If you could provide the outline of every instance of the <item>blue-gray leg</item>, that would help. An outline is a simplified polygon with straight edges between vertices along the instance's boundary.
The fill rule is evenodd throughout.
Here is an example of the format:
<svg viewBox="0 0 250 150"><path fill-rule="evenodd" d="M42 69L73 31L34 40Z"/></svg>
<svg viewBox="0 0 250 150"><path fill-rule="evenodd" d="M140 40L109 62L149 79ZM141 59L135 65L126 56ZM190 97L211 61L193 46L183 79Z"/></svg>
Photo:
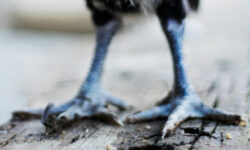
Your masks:
<svg viewBox="0 0 250 150"><path fill-rule="evenodd" d="M234 124L239 124L242 118L238 115L230 113L220 110L211 108L211 107L204 105L200 99L190 87L186 75L183 62L182 49L182 44L184 29L184 24L185 12L181 10L184 10L181 4L176 3L171 4L167 3L165 4L163 3L157 10L158 16L160 20L163 30L167 38L170 48L172 56L174 72L174 85L173 90L168 96L158 103L158 106L152 109L133 114L127 117L126 122L131 123L139 122L147 120L151 120L164 117L168 119L162 131L162 139L168 134L172 133L179 124L189 118L203 118Z"/></svg>
<svg viewBox="0 0 250 150"><path fill-rule="evenodd" d="M120 20L111 14L107 12L94 12L93 15L93 19L96 26L96 36L97 38L96 43L96 47L94 56L91 67L88 74L86 79L82 85L79 91L77 96L67 103L59 106L55 106L51 104L48 105L45 110L24 111L20 111L14 112L14 116L23 119L32 118L36 117L37 118L42 117L42 123L48 128L56 128L62 124L74 120L78 118L89 117L94 117L101 120L118 125L122 125L122 123L115 114L107 109L107 104L111 104L117 107L122 110L129 108L127 104L121 100L114 97L102 90L100 82L103 70L103 67L108 48L113 36L119 28L120 24Z"/></svg>

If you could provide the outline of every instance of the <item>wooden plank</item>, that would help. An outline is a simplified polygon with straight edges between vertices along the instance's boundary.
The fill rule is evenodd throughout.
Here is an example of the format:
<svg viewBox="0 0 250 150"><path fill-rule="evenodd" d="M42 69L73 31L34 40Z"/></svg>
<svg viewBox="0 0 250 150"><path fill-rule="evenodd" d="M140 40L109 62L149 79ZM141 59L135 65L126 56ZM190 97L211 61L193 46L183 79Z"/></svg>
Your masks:
<svg viewBox="0 0 250 150"><path fill-rule="evenodd" d="M227 125L215 122L210 122L199 120L191 120L184 123L178 128L174 134L163 140L160 139L160 132L166 120L161 120L131 125L126 125L123 127L116 127L92 120L86 120L72 124L71 127L66 129L59 134L46 136L44 128L41 123L37 120L22 122L10 122L0 128L0 149L7 150L38 149L63 149L67 150L82 149L90 150L88 149L102 150L107 148L118 149L179 149L183 150L190 149L249 149L250 143L250 130L249 126L250 116L250 81L248 72L250 56L247 43L243 38L238 40L231 37L235 33L242 33L241 37L245 35L244 25L242 28L237 27L225 26L223 20L219 26L214 23L219 23L224 16L226 11L231 11L232 8L224 8L224 3L237 5L241 2L233 2L233 0L225 0L218 2L214 0L203 2L208 4L204 12L205 17L204 22L213 24L207 27L210 32L201 38L192 37L195 33L191 33L191 40L185 43L185 54L187 61L187 68L188 74L194 86L205 103L211 106L218 102L217 107L230 111L244 115L247 122L247 127L242 127ZM138 110L143 110L151 107L171 90L173 81L170 54L165 52L166 46L162 33L154 34L156 30L160 31L155 22L151 25L128 35L124 34L120 36L111 48L104 78L103 77L104 88L125 100L137 108L131 112L125 112L120 115L122 118L129 114ZM32 97L33 100L28 103L32 106L45 106L52 98L57 102L63 103L62 98L67 98L75 92L81 82L83 77L78 76L86 73L91 56L93 43L89 44L89 39L75 41L75 51L70 50L66 50L67 56L61 55L61 41L57 45L60 49L53 51L53 53L49 53L58 63L55 68L51 67L47 72L51 72L55 73L54 78L46 78L41 82L39 90L45 92ZM207 10L215 8L215 3L218 10L215 15L224 14L216 18L212 14L208 14ZM74 66L75 70L71 73L64 73L65 66L71 67ZM240 18L236 16L231 16L239 22L245 17ZM225 134L231 133L232 139L226 139ZM66 83L65 86L58 86L59 83ZM67 84L69 76L72 84ZM143 37L141 44L137 41ZM221 33L222 29L229 33ZM150 33L143 33L148 29ZM84 51L81 49L89 49L89 51ZM195 44L189 42L195 40ZM72 77L72 73L77 75ZM48 84L53 85L51 88ZM57 58L53 57L57 54Z"/></svg>
<svg viewBox="0 0 250 150"><path fill-rule="evenodd" d="M213 123L205 127L205 131L206 130L212 131L215 138L207 137L200 138L195 145L195 148L200 149L202 148L207 149L246 149L250 149L249 135L250 131L249 122L249 111L250 107L249 102L249 95L248 74L246 73L244 68L246 67L247 61L242 60L238 62L238 68L234 68L233 66L228 67L231 70L227 70L226 73L221 73L221 76L219 80L219 86L217 89L219 97L218 98L219 108L236 113L241 114L246 121L246 126L240 126L227 125L220 123ZM231 136L231 140L226 138L227 134ZM206 147L206 145L210 147Z"/></svg>

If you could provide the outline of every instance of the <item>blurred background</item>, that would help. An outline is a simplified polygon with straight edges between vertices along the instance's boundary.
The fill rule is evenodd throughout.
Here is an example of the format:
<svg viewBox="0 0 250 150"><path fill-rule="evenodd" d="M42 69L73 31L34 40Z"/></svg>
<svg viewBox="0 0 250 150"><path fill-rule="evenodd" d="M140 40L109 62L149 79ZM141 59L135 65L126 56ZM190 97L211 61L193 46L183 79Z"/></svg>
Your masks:
<svg viewBox="0 0 250 150"><path fill-rule="evenodd" d="M60 103L67 101L75 95L88 70L93 53L95 35L91 21L83 0L42 0L0 0L0 120L0 124L6 122L10 117L13 110L28 108L38 108L45 107L49 102ZM227 74L226 78L231 81L239 76L249 82L250 36L250 0L208 0L202 2L200 10L198 14L191 14L187 21L185 40L185 54L187 69L189 73L189 77L192 82L194 87L198 92L203 89L210 83L223 73ZM138 21L131 21L127 24L113 41L106 64L103 85L108 91L125 99L130 103L141 109L152 106L155 102L166 94L166 89L170 90L173 79L171 59L165 39L161 31L157 18L145 13L145 18ZM241 89L238 95L248 92L248 89ZM147 104L146 106L140 106L141 100ZM228 88L227 83L224 88ZM250 86L246 83L247 88Z"/></svg>

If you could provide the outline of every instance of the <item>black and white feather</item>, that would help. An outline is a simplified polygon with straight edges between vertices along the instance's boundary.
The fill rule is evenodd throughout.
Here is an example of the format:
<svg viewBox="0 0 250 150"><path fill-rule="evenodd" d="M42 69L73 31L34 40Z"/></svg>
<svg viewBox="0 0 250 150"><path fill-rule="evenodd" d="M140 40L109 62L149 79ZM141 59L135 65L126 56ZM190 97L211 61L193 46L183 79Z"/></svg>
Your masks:
<svg viewBox="0 0 250 150"><path fill-rule="evenodd" d="M137 10L141 12L153 12L157 7L163 3L171 3L175 4L176 2L176 0L86 0L90 3L92 3L94 7L100 10L118 11L127 12L134 12L131 10ZM182 8L187 12L191 10L197 10L199 5L199 0L181 0L182 2L183 7Z"/></svg>

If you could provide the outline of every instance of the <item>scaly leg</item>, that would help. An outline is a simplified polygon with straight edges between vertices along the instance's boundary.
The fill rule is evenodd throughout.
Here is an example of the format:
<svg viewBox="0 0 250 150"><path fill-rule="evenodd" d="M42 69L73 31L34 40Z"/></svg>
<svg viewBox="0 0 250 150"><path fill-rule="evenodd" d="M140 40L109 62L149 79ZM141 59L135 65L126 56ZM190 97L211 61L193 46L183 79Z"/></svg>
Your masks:
<svg viewBox="0 0 250 150"><path fill-rule="evenodd" d="M168 41L172 55L175 81L174 79L174 88L170 96L166 97L165 99L158 103L159 105L152 109L133 114L127 117L126 122L131 123L139 122L147 120L151 120L164 117L168 119L162 131L162 139L168 134L172 133L178 125L184 121L189 118L204 118L212 120L224 122L232 124L239 124L242 118L238 115L230 113L220 110L212 108L203 104L199 97L198 97L194 91L192 91L187 80L186 74L184 68L182 52L182 42L184 30L184 19L186 14L183 10L181 3L176 0L175 3L164 3L157 9L157 13L161 23L164 32L168 40Z"/></svg>
<svg viewBox="0 0 250 150"><path fill-rule="evenodd" d="M111 104L117 107L122 110L129 108L127 104L121 100L110 95L103 90L100 85L101 76L103 71L103 66L108 47L114 34L115 34L118 29L120 25L120 19L107 12L103 11L101 12L97 11L93 13L93 20L96 26L97 43L95 53L90 70L87 77L85 81L82 85L77 96L67 103L59 106L54 106L50 104L43 110L24 111L20 111L14 112L14 116L23 119L28 118L32 118L42 117L42 123L48 128L54 128L61 124L63 125L66 122L74 120L78 118L89 117L94 117L101 120L118 125L122 125L122 123L115 114L107 109L107 104Z"/></svg>

